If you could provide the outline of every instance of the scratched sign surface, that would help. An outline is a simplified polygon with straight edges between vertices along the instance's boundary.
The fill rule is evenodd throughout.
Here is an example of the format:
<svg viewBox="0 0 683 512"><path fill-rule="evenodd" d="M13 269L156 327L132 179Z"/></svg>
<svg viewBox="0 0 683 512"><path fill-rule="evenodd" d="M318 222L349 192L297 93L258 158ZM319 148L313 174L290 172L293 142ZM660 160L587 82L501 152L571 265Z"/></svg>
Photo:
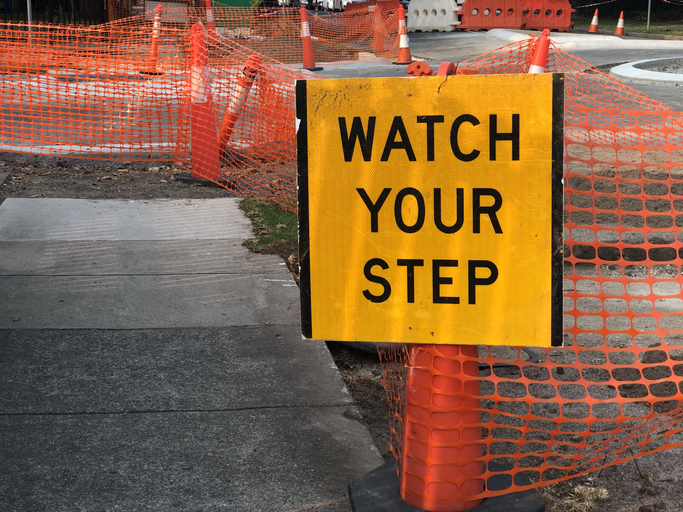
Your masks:
<svg viewBox="0 0 683 512"><path fill-rule="evenodd" d="M346 341L523 345L549 346L561 340L562 162L563 75L542 74L300 81L297 85L298 149L302 330L306 338Z"/></svg>

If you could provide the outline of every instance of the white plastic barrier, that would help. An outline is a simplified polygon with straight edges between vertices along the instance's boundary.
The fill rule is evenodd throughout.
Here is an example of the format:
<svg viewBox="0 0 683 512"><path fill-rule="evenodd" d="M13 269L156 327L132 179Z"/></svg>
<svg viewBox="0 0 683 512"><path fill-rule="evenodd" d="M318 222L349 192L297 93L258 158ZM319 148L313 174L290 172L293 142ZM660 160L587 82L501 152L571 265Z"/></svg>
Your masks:
<svg viewBox="0 0 683 512"><path fill-rule="evenodd" d="M462 9L455 0L411 0L408 10L407 20L408 22L407 27L409 32L424 31L454 31L460 23L458 19L457 12Z"/></svg>

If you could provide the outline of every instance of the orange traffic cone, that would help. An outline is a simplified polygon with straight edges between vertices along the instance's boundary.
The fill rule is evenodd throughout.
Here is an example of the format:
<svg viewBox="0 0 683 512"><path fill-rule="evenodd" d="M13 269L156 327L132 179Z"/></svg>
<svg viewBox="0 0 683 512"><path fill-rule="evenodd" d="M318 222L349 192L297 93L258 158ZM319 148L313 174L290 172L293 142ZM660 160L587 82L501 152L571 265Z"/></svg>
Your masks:
<svg viewBox="0 0 683 512"><path fill-rule="evenodd" d="M598 9L596 9L594 15L592 19L591 24L588 30L589 33L598 33Z"/></svg>
<svg viewBox="0 0 683 512"><path fill-rule="evenodd" d="M549 30L545 29L540 37L537 39L534 50L531 63L529 67L528 73L531 74L545 73L547 69L547 65L550 43L550 39L548 38Z"/></svg>
<svg viewBox="0 0 683 512"><path fill-rule="evenodd" d="M191 56L192 60L190 93L191 109L191 150L192 178L220 182L220 167L218 145L218 140L216 134L216 121L210 81L208 73L208 56L205 35L202 25L198 23L192 27L191 40Z"/></svg>
<svg viewBox="0 0 683 512"><path fill-rule="evenodd" d="M307 9L303 6L300 8L301 18L301 33L303 56L303 68L312 71L322 70L322 67L316 67L310 30L308 20Z"/></svg>
<svg viewBox="0 0 683 512"><path fill-rule="evenodd" d="M623 11L621 11L617 26L615 31L615 35L624 35L624 18Z"/></svg>
<svg viewBox="0 0 683 512"><path fill-rule="evenodd" d="M247 58L244 69L238 80L237 85L231 96L225 115L222 122L219 134L219 148L221 152L226 151L226 146L231 136L236 123L247 99L254 82L261 68L261 58L257 55L253 55Z"/></svg>
<svg viewBox="0 0 683 512"><path fill-rule="evenodd" d="M400 33L400 28L402 27L406 28L406 34L407 32L407 27L405 17L405 9L404 9L402 4L399 4L399 35Z"/></svg>
<svg viewBox="0 0 683 512"><path fill-rule="evenodd" d="M470 509L485 501L479 496L484 490L484 470L481 416L479 376L478 346L425 344L412 346L407 366L402 455L399 465L399 490L401 498L407 503L417 508L431 511L461 511Z"/></svg>
<svg viewBox="0 0 683 512"><path fill-rule="evenodd" d="M160 34L162 10L163 10L162 5L158 4L154 11L155 13L153 25L152 36L150 46L150 53L147 65L147 70L139 72L142 74L153 75L161 75L158 71L158 42Z"/></svg>
<svg viewBox="0 0 683 512"><path fill-rule="evenodd" d="M393 64L402 65L409 64L413 61L409 47L409 41L406 28L404 7L400 4L399 9L399 47L397 61Z"/></svg>

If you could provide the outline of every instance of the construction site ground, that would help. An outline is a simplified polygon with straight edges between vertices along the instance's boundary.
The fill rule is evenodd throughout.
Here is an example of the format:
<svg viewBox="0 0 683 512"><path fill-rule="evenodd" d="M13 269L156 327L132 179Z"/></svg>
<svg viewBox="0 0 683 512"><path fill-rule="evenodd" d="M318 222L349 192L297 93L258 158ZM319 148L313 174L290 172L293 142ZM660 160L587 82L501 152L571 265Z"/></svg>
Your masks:
<svg viewBox="0 0 683 512"><path fill-rule="evenodd" d="M277 256L251 254L241 245L250 235L250 224L237 207L237 197L227 189L190 185L174 179L182 171L170 162L100 161L0 153L0 331L0 433L0 509L8 511L121 510L349 511L345 485L388 459L388 422L379 362L374 354L348 345L331 344L332 358L325 344L299 340L298 291L284 262ZM683 472L680 449L644 457L544 491L549 510L568 510L577 484L607 489L609 496L599 507L612 511L683 510ZM569 35L566 50L604 69L623 62L683 55L683 41ZM458 62L505 45L523 32L493 31L489 33L410 33L412 57L426 60L435 70L442 61ZM405 75L405 66L377 63L323 64L322 77L352 78ZM677 111L683 111L683 96L679 87L632 85Z"/></svg>

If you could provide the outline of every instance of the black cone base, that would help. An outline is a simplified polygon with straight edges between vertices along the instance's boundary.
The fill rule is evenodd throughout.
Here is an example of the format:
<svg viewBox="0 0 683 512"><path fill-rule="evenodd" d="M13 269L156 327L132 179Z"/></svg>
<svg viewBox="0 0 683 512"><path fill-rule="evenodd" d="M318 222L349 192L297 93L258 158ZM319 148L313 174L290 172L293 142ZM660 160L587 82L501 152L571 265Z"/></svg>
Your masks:
<svg viewBox="0 0 683 512"><path fill-rule="evenodd" d="M350 483L348 487L351 507L353 512L417 512L423 510L411 506L400 498L399 491L399 484L394 460L390 460L381 466ZM487 498L482 504L468 510L467 512L544 512L545 506L535 489L524 490L494 497ZM505 473L489 478L488 487L493 490L502 488L500 480L506 478ZM526 482L531 483L526 475L520 475L526 477ZM521 480L517 474L517 480Z"/></svg>

